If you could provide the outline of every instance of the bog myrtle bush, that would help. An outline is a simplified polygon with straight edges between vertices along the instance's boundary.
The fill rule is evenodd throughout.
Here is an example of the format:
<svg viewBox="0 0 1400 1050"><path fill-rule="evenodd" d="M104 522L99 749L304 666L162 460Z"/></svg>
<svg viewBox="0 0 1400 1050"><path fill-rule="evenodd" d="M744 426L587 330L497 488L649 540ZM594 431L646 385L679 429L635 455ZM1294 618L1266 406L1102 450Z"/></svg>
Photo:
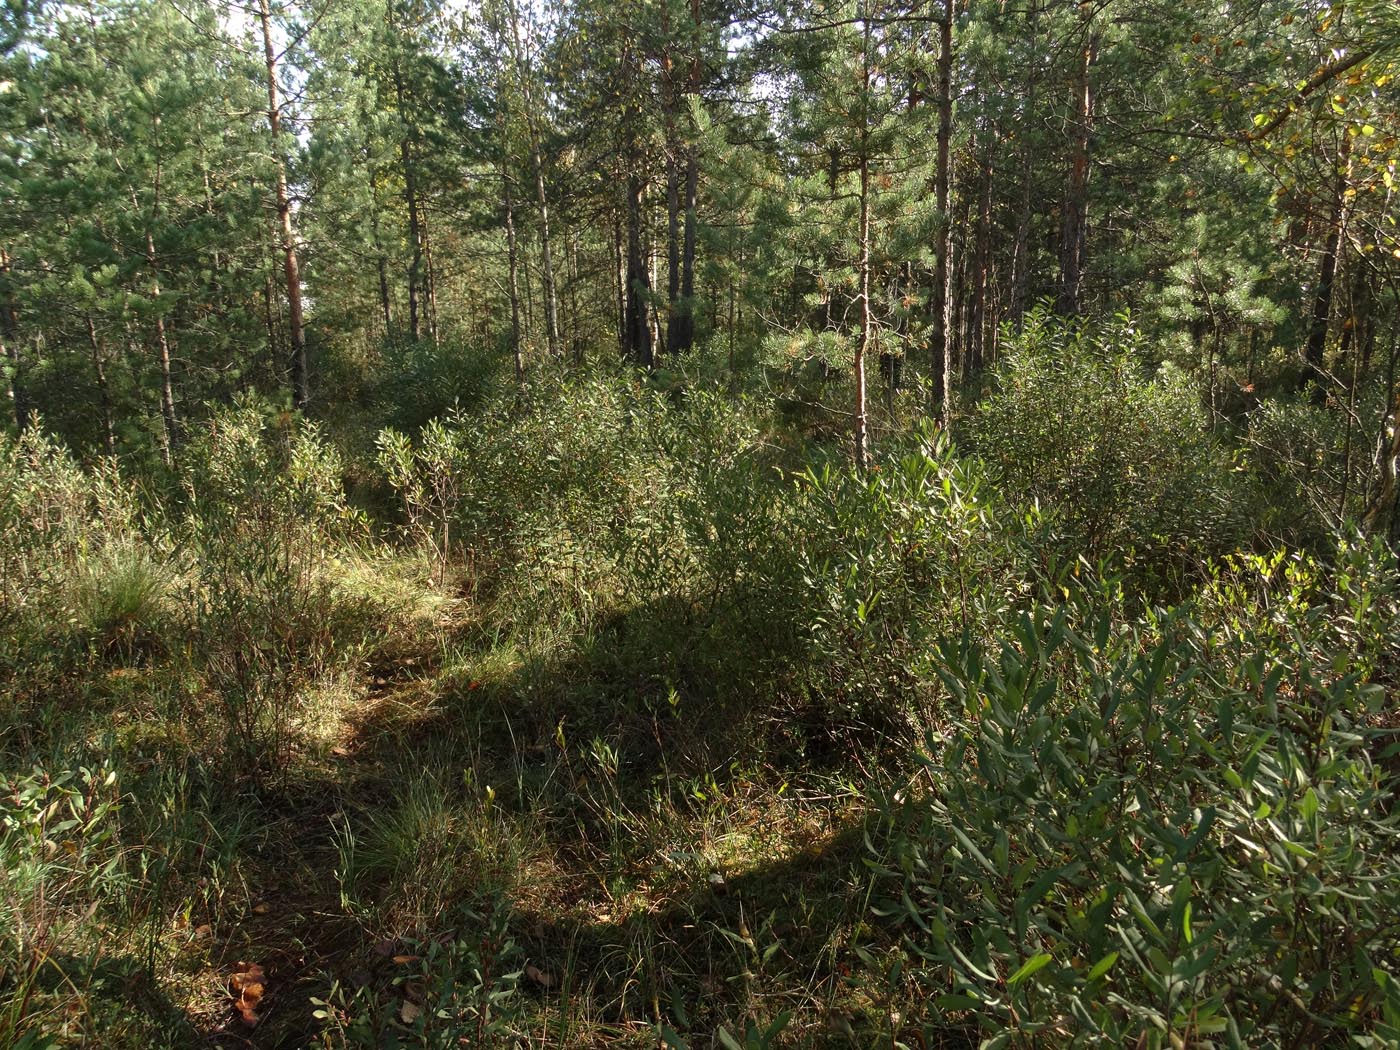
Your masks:
<svg viewBox="0 0 1400 1050"><path fill-rule="evenodd" d="M940 676L963 710L960 719L925 740L921 776L892 815L892 831L874 861L884 893L877 913L902 934L902 946L883 959L866 954L888 995L932 1005L922 1024L966 1028L989 1046L1385 1046L1400 1038L1400 992L1394 977L1400 944L1400 868L1393 765L1377 759L1389 746L1384 689L1368 678L1378 641L1355 614L1377 610L1373 583L1394 573L1394 558L1380 547L1348 551L1340 570L1277 558L1233 566L1205 587L1198 602L1127 618L1110 585L1074 584L1062 603L1035 606L993 647L964 638L941 647Z"/></svg>
<svg viewBox="0 0 1400 1050"><path fill-rule="evenodd" d="M338 588L331 570L331 552L360 529L343 498L340 459L312 425L299 424L254 402L245 402L213 418L185 451L183 539L193 553L195 567L182 598L206 690L222 719L233 767L255 774L278 768L286 758L304 690L320 675L357 654L367 611Z"/></svg>
<svg viewBox="0 0 1400 1050"><path fill-rule="evenodd" d="M1133 323L1126 316L1106 325L1065 321L1039 310L1028 316L1023 331L1008 341L995 374L993 391L978 407L969 425L974 449L986 459L1000 494L1016 507L1039 505L1068 556L1118 554L1145 577L1186 560L1233 550L1245 533L1247 505L1229 458L1211 436L1198 392L1185 375L1168 365L1153 373Z"/></svg>

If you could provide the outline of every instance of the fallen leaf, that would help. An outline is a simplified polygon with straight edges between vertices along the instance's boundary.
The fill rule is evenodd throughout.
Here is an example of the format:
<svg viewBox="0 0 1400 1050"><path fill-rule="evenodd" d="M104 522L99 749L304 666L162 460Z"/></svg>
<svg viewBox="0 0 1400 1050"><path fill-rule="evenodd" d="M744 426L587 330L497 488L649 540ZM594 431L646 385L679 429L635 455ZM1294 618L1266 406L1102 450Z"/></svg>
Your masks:
<svg viewBox="0 0 1400 1050"><path fill-rule="evenodd" d="M259 1020L256 1009L264 995L265 989L265 972L262 966L256 963L238 962L229 979L230 986L237 996L234 1006L244 1023L250 1027L256 1025Z"/></svg>
<svg viewBox="0 0 1400 1050"><path fill-rule="evenodd" d="M395 955L392 960L395 963L401 965L407 964L418 960L421 957L417 955Z"/></svg>
<svg viewBox="0 0 1400 1050"><path fill-rule="evenodd" d="M254 915L267 915L271 910L271 905L264 901L253 906L252 911Z"/></svg>

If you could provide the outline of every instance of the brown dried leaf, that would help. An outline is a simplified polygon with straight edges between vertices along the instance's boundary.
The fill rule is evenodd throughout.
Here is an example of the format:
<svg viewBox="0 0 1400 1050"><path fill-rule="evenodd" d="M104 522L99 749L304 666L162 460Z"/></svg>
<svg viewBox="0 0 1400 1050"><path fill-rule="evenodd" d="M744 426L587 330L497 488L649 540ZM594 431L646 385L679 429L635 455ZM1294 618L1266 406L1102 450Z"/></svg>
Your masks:
<svg viewBox="0 0 1400 1050"><path fill-rule="evenodd" d="M397 964L404 965L416 961L421 957L417 955L394 955L392 961Z"/></svg>

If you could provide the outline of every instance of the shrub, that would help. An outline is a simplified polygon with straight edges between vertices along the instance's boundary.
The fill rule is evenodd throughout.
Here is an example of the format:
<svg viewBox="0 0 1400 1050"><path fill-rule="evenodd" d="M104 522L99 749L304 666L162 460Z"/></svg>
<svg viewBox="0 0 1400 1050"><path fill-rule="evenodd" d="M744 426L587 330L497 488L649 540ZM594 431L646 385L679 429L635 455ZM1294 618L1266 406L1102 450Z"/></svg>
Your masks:
<svg viewBox="0 0 1400 1050"><path fill-rule="evenodd" d="M1270 600L1202 620L1187 606L1129 621L1114 615L1111 590L1079 589L1067 605L1028 612L997 650L966 641L943 648L941 677L964 707L961 723L926 740L923 788L895 812L893 845L877 859L887 894L878 912L903 932L903 950L878 967L890 995L934 1005L924 1022L977 1030L984 1046L1314 1046L1352 1038L1352 1045L1392 1045L1400 1035L1400 990L1393 976L1400 943L1400 884L1393 779L1372 761L1375 734L1366 725L1385 697L1356 667L1309 647L1277 643Z"/></svg>
<svg viewBox="0 0 1400 1050"><path fill-rule="evenodd" d="M184 536L195 556L195 569L183 599L192 619L190 628L207 687L221 713L234 768L252 773L279 768L285 760L302 693L317 677L356 654L363 634L365 609L349 601L329 572L334 542L355 533L359 525L344 503L338 457L312 426L266 412L255 403L245 402L215 417L186 451Z"/></svg>
<svg viewBox="0 0 1400 1050"><path fill-rule="evenodd" d="M84 560L79 571L77 602L77 618L91 640L103 650L118 653L128 658L155 641L166 614L165 600L172 583L171 571L148 547L134 537L111 542L93 558Z"/></svg>
<svg viewBox="0 0 1400 1050"><path fill-rule="evenodd" d="M906 448L890 451L865 477L828 466L809 470L799 478L794 542L806 590L804 616L812 647L808 682L831 716L865 726L907 726L917 696L930 697L927 657L934 640L952 631L973 630L998 622L1024 586L1017 580L1017 533L1003 529L980 462L960 456L946 435L928 429Z"/></svg>
<svg viewBox="0 0 1400 1050"><path fill-rule="evenodd" d="M138 503L130 488L108 467L86 473L61 445L44 435L36 424L14 440L0 433L0 668L10 679L13 695L24 695L31 687L52 689L54 673L70 658L70 643L75 640L84 588L85 560L93 550L102 550L137 531Z"/></svg>
<svg viewBox="0 0 1400 1050"><path fill-rule="evenodd" d="M0 952L0 1045L46 1045L45 1035L59 1026L51 1022L83 1000L77 982L95 961L90 920L99 907L117 897L129 884L119 840L121 802L116 773L108 768L63 769L54 773L35 767L30 773L0 776Z"/></svg>
<svg viewBox="0 0 1400 1050"><path fill-rule="evenodd" d="M1373 394L1358 399L1355 422L1348 426L1345 409L1301 399L1267 399L1251 415L1244 445L1246 461L1263 486L1256 529L1270 538L1325 551L1337 531L1363 514L1375 475L1374 428L1361 422L1383 418L1384 402Z"/></svg>
<svg viewBox="0 0 1400 1050"><path fill-rule="evenodd" d="M995 375L995 390L979 407L970 424L974 449L985 457L1005 498L1019 508L1038 504L1060 536L1061 553L1095 559L1119 551L1141 578L1168 571L1181 562L1233 549L1244 530L1243 507L1229 459L1211 438L1197 393L1183 374L1167 365L1154 376L1148 371L1142 345L1131 322L1125 318L1110 328L1060 320L1041 310L1030 315L1021 334L1010 338Z"/></svg>

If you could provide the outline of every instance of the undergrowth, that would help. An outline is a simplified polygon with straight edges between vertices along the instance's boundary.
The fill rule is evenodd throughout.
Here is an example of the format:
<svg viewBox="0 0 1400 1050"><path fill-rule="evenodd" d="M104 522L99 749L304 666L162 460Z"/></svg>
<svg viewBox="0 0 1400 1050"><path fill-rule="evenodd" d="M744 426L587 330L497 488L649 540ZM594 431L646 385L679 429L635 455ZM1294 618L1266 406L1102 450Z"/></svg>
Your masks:
<svg viewBox="0 0 1400 1050"><path fill-rule="evenodd" d="M869 472L852 474L769 396L734 391L702 362L653 382L628 371L539 371L518 390L473 363L470 403L385 414L397 429L323 428L251 401L223 410L186 441L170 476L81 464L36 428L0 441L0 857L0 1044L12 1046L970 1046L1392 1045L1398 1030L1393 714L1400 594L1393 552L1317 519L1252 533L1249 513L1279 480L1206 430L1176 377L1148 369L1134 336L1058 327L1038 316L1005 355L990 397L954 434L928 424L882 438ZM401 375L412 390L441 362Z"/></svg>

